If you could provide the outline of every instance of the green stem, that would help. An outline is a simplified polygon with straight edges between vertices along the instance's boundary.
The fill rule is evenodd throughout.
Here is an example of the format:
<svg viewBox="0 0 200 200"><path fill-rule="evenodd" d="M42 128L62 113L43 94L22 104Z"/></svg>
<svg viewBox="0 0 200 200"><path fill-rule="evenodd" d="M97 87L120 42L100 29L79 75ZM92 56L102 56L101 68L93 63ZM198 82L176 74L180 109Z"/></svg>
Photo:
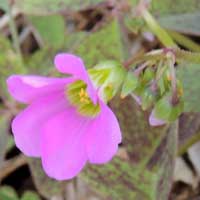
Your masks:
<svg viewBox="0 0 200 200"><path fill-rule="evenodd" d="M16 27L15 22L12 15L11 10L11 6L9 5L9 1L6 0L7 4L7 12L9 16L9 24L11 33L14 46L15 49L21 61L21 63L23 63L23 59L22 54L20 47L19 39Z"/></svg>
<svg viewBox="0 0 200 200"><path fill-rule="evenodd" d="M193 41L189 38L175 31L169 30L167 30L167 32L176 42L184 47L185 47L190 50L192 51L199 52L200 52L200 45L199 45Z"/></svg>
<svg viewBox="0 0 200 200"><path fill-rule="evenodd" d="M173 40L168 34L157 22L153 16L149 13L147 9L145 9L142 11L142 15L147 24L153 33L155 34L165 47L175 47L177 46L175 42Z"/></svg>
<svg viewBox="0 0 200 200"><path fill-rule="evenodd" d="M174 64L175 64L175 57L173 53L169 52L167 54L168 60L168 64L170 72L171 78L172 95L172 104L174 105L178 102L177 91L176 75Z"/></svg>
<svg viewBox="0 0 200 200"><path fill-rule="evenodd" d="M180 62L187 62L196 64L200 64L200 53L198 52L192 52L176 48L177 49L173 49L173 51L175 55L177 61Z"/></svg>

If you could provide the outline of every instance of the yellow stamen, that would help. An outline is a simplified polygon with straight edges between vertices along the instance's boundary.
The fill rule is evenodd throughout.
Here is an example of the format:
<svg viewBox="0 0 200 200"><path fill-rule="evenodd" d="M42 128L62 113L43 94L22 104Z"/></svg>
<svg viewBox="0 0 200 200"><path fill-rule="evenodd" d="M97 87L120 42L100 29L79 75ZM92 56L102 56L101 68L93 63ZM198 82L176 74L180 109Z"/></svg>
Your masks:
<svg viewBox="0 0 200 200"><path fill-rule="evenodd" d="M86 91L82 88L81 89L79 93L80 101L82 103L86 103L86 104L90 103L88 95Z"/></svg>
<svg viewBox="0 0 200 200"><path fill-rule="evenodd" d="M88 97L88 95L86 91L84 94L84 95L87 99Z"/></svg>
<svg viewBox="0 0 200 200"><path fill-rule="evenodd" d="M85 98L81 97L80 100L81 103L84 103L85 102Z"/></svg>
<svg viewBox="0 0 200 200"><path fill-rule="evenodd" d="M79 93L79 95L80 97L84 97L85 96L85 92L83 88L82 87Z"/></svg>

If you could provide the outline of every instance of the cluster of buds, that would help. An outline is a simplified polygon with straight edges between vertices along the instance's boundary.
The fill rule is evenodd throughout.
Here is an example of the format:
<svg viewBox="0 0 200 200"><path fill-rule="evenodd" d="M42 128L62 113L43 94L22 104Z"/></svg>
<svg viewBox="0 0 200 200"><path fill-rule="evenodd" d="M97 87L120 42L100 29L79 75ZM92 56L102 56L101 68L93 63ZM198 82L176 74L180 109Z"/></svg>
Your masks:
<svg viewBox="0 0 200 200"><path fill-rule="evenodd" d="M129 71L125 79L122 89L121 97L123 98L130 94L142 108L142 110L151 112L149 119L149 123L154 126L162 125L176 120L182 112L184 107L183 100L183 91L182 87L181 82L177 79L175 71L175 56L172 50L168 49L165 49L161 51L163 55L162 59L156 60L149 60L135 67Z"/></svg>

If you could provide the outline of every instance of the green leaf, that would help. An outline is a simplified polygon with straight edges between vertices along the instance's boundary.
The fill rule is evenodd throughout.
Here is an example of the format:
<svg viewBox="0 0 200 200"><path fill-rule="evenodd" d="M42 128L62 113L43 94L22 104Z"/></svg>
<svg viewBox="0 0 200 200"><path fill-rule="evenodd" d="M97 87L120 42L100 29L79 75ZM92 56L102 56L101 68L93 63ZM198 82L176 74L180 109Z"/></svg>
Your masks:
<svg viewBox="0 0 200 200"><path fill-rule="evenodd" d="M100 30L99 31L89 35L85 40L81 42L81 44L75 48L77 49L73 52L81 56L85 62L86 67L91 67L105 60L115 60L120 63L123 59L122 54L123 56L122 47L119 24L118 24L117 20L113 20L113 21L105 26Z"/></svg>
<svg viewBox="0 0 200 200"><path fill-rule="evenodd" d="M200 34L200 25L199 20L200 22L200 16L199 11L198 13L194 13L180 14L166 16L159 18L159 23L165 28L188 34L199 36Z"/></svg>
<svg viewBox="0 0 200 200"><path fill-rule="evenodd" d="M38 0L19 0L21 1L16 1L17 6L25 13L30 15L34 14L35 15L42 15L52 13L57 13L63 11L74 11L82 9L86 9L87 7L96 5L97 4L102 2L102 0L83 0L85 1L79 0L42 0L44 1Z"/></svg>
<svg viewBox="0 0 200 200"><path fill-rule="evenodd" d="M8 7L8 3L6 1L2 0L1 2L0 0L0 8L4 10L5 11L7 11Z"/></svg>
<svg viewBox="0 0 200 200"><path fill-rule="evenodd" d="M18 200L18 197L16 192L12 187L8 186L3 186L1 187L0 188L0 199L5 200Z"/></svg>
<svg viewBox="0 0 200 200"><path fill-rule="evenodd" d="M132 71L129 71L127 74L125 79L123 85L121 93L122 98L126 97L126 96L132 92L137 86L138 82L138 78L136 77Z"/></svg>
<svg viewBox="0 0 200 200"><path fill-rule="evenodd" d="M44 43L44 45L50 45L48 46L58 47L64 44L65 32L66 32L65 27L65 23L63 17L59 15L51 15L49 16L39 16L41 17L34 16L30 16L29 19L33 25L39 33Z"/></svg>
<svg viewBox="0 0 200 200"><path fill-rule="evenodd" d="M21 200L40 200L40 198L37 193L30 191L26 191L21 198Z"/></svg>
<svg viewBox="0 0 200 200"><path fill-rule="evenodd" d="M199 82L200 76L200 64L193 64L185 63L181 63L178 67L178 76L180 80L181 80L183 84L184 98L184 111L187 112L200 112L199 100L200 98L200 86Z"/></svg>
<svg viewBox="0 0 200 200"><path fill-rule="evenodd" d="M45 47L40 50L37 51L28 58L27 57L27 62L26 64L30 74L37 74L48 75L50 74L55 76L60 75L56 70L53 62L54 58L58 51L59 52L66 52L70 51L70 52L78 46L84 39L86 35L83 32L73 33L65 37L64 43L63 43L62 47Z"/></svg>
<svg viewBox="0 0 200 200"><path fill-rule="evenodd" d="M18 55L14 53L13 49L12 49L8 39L0 35L0 67L0 86L1 84L0 96L7 97L9 97L9 95L7 91L6 80L10 74L17 74L24 73L24 69L22 65L21 66L21 61Z"/></svg>

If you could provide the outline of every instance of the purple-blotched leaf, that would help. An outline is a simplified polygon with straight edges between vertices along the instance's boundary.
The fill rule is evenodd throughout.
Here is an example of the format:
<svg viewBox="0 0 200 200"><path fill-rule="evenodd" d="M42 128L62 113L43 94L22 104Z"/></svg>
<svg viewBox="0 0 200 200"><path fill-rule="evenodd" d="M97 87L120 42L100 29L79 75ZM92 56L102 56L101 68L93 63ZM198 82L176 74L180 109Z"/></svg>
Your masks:
<svg viewBox="0 0 200 200"><path fill-rule="evenodd" d="M100 193L103 191L105 196L118 200L119 199L130 199L167 200L170 189L173 172L175 155L176 155L177 131L176 124L170 127L156 128L151 128L145 118L143 113L138 109L131 98L127 98L121 101L117 100L112 102L112 107L117 115L121 125L123 133L123 141L122 145L126 150L129 157L126 159L120 156L115 158L111 163L103 166L88 166L88 168L82 176L84 178ZM112 188L108 186L112 184ZM131 109L134 112L130 112Z"/></svg>

